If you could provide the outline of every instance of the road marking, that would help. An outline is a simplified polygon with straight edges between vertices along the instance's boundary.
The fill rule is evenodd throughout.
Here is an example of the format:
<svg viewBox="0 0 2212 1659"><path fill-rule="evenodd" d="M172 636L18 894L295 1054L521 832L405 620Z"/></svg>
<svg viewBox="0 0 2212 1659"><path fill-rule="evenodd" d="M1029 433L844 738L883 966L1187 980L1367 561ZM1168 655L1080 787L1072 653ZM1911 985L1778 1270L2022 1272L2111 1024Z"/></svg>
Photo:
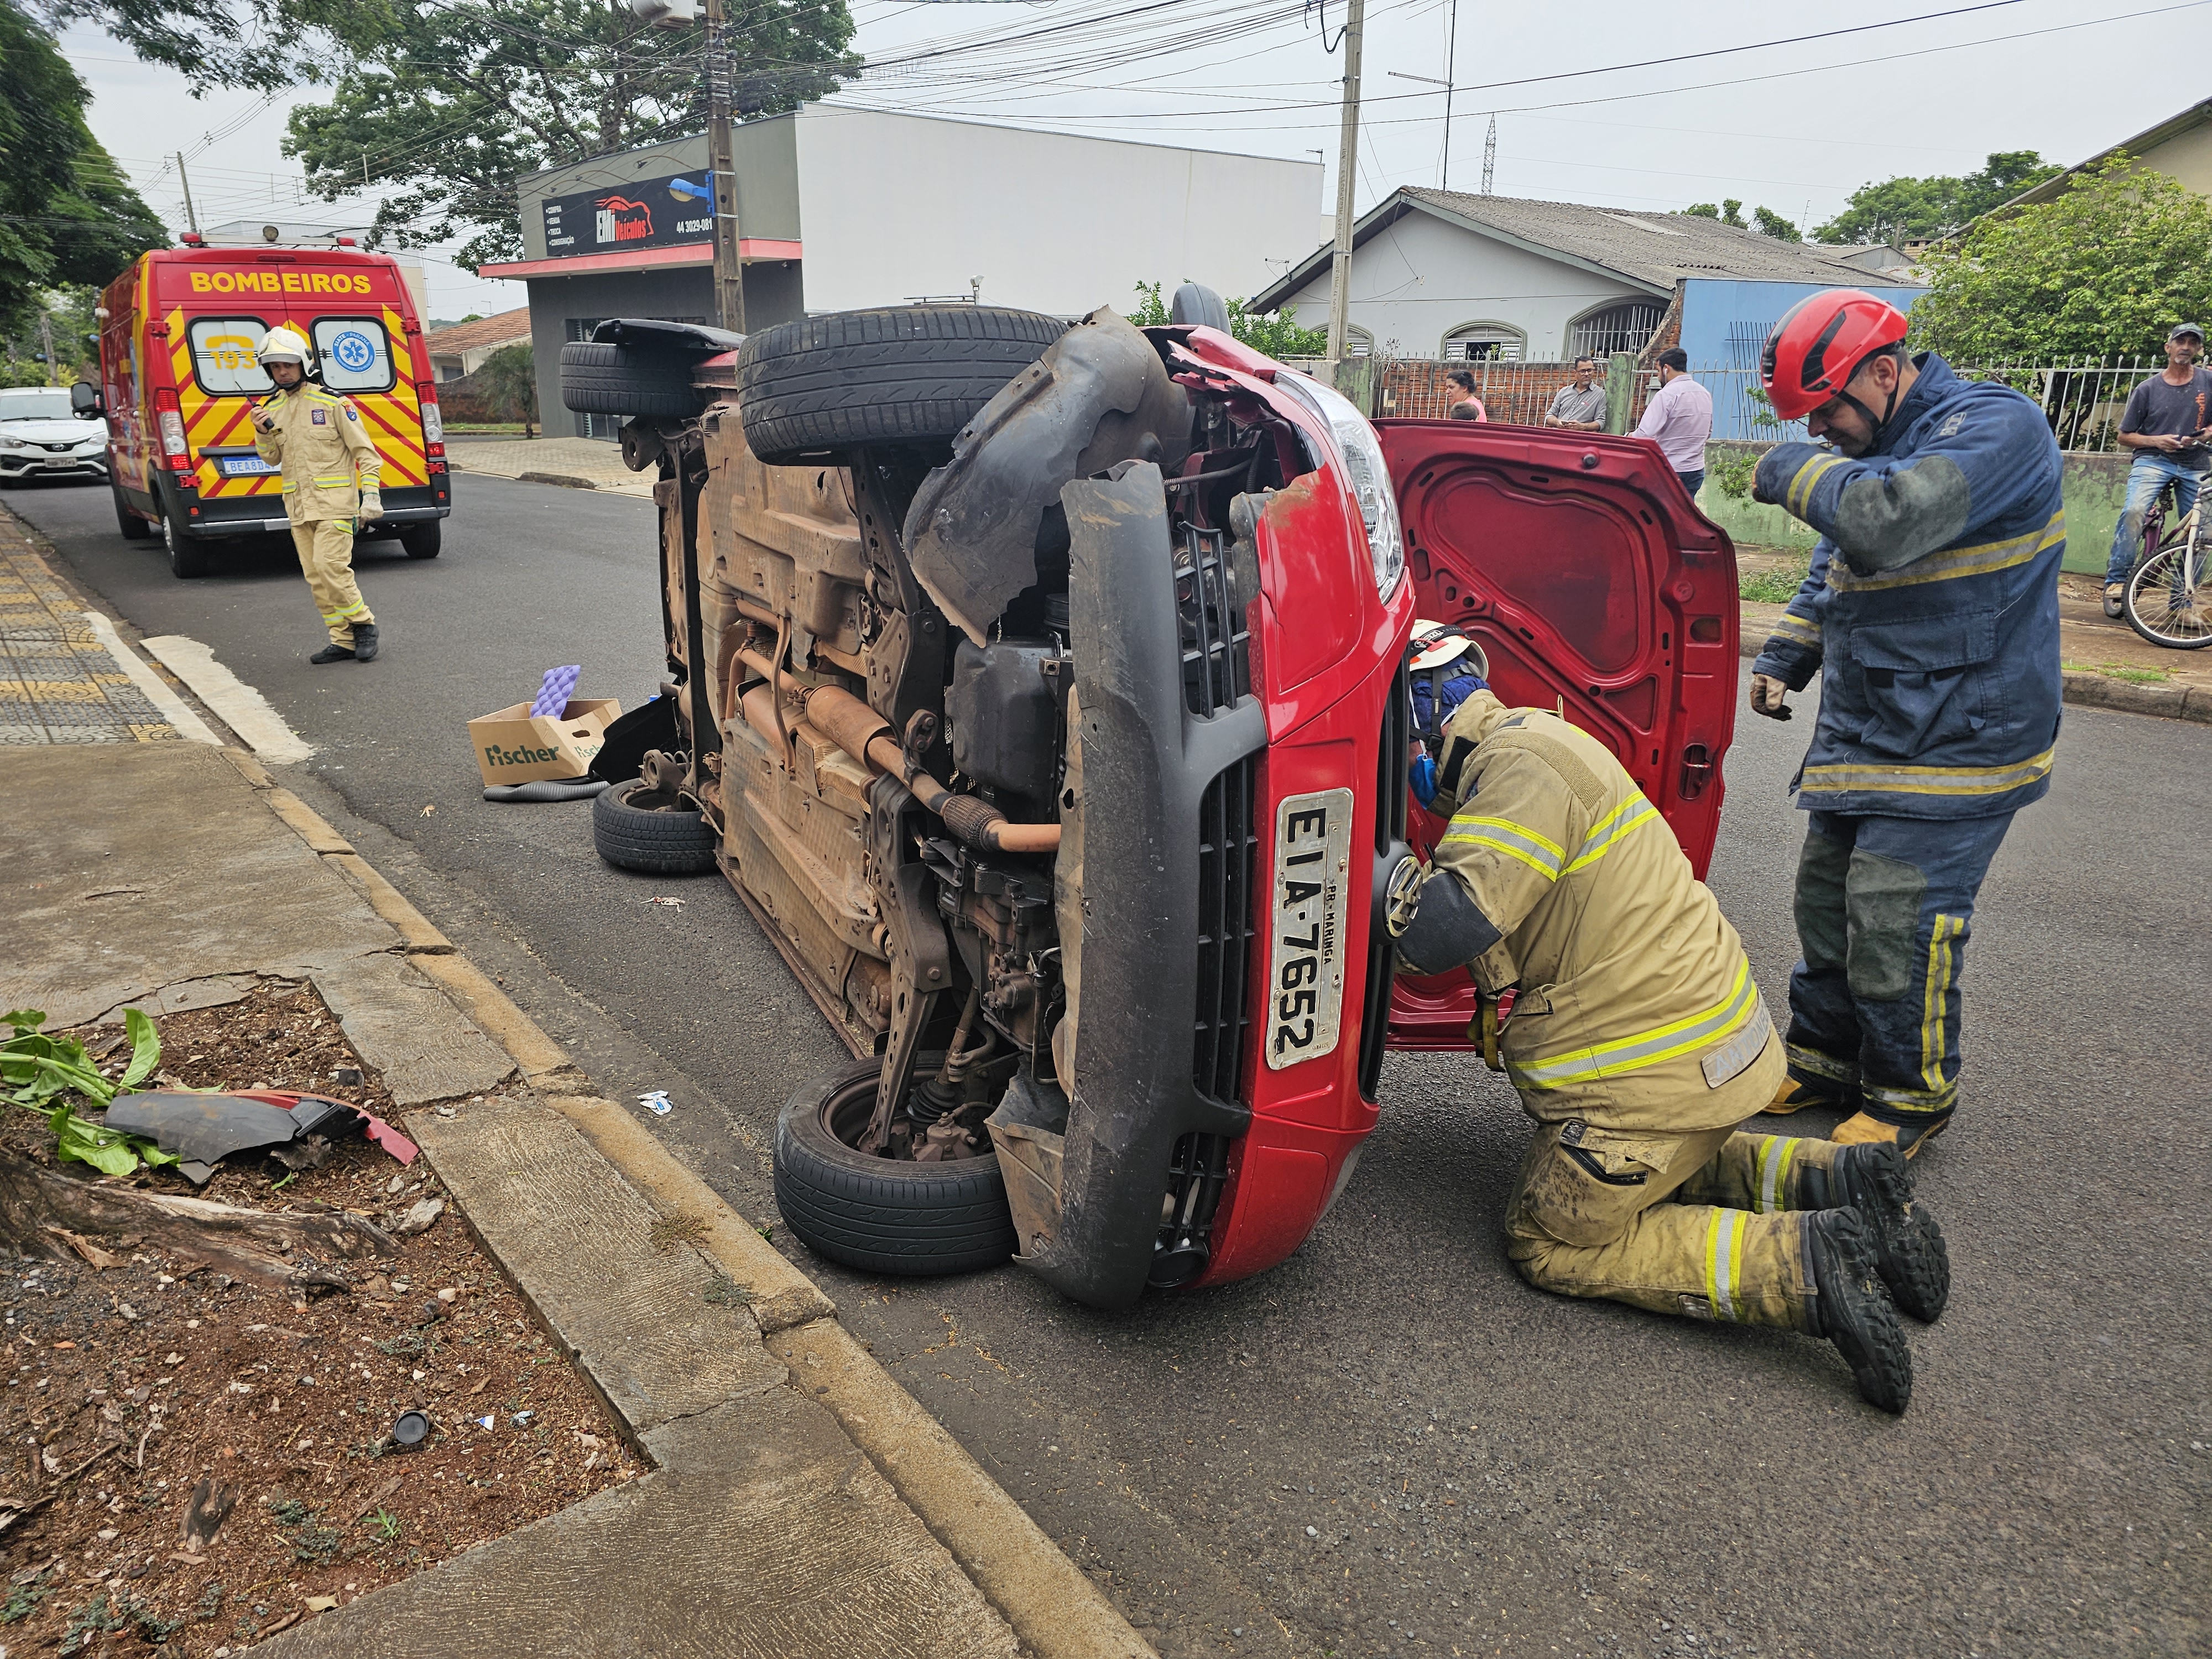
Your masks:
<svg viewBox="0 0 2212 1659"><path fill-rule="evenodd" d="M95 611L82 613L92 630L119 668L159 710L166 720L185 739L222 747L222 740L121 639L111 620Z"/></svg>
<svg viewBox="0 0 2212 1659"><path fill-rule="evenodd" d="M258 691L244 683L216 659L210 647L185 635L164 635L143 640L143 648L174 673L257 754L276 763L298 763L316 750L299 737Z"/></svg>

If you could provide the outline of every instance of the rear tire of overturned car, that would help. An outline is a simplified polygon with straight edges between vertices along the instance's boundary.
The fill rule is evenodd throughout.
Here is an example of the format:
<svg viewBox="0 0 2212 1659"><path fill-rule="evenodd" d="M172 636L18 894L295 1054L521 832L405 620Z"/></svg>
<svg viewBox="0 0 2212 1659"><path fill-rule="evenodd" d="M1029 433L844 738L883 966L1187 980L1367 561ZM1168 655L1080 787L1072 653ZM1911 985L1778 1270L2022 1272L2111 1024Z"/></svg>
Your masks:
<svg viewBox="0 0 2212 1659"><path fill-rule="evenodd" d="M668 797L646 790L643 779L633 779L605 790L593 799L592 828L595 848L602 860L621 869L656 875L706 874L715 870L716 835L702 813L678 806Z"/></svg>
<svg viewBox="0 0 2212 1659"><path fill-rule="evenodd" d="M661 416L684 419L699 414L712 398L691 385L698 354L603 340L565 343L560 349L561 394L564 405L573 411L626 416Z"/></svg>
<svg viewBox="0 0 2212 1659"><path fill-rule="evenodd" d="M802 459L872 446L948 443L1006 383L1036 361L1066 327L1055 317L1005 308L961 305L903 307L835 313L767 328L748 337L739 356L738 402L747 446L763 465L793 465Z"/></svg>
<svg viewBox="0 0 2212 1659"><path fill-rule="evenodd" d="M1016 1253L1018 1242L995 1153L944 1163L922 1164L870 1155L848 1143L857 1138L872 1115L883 1060L874 1056L828 1072L800 1084L779 1115L774 1152L774 1182L778 1207L793 1233L819 1255L865 1272L900 1276L933 1276L976 1271L998 1265ZM941 1061L942 1055L923 1055L916 1072Z"/></svg>

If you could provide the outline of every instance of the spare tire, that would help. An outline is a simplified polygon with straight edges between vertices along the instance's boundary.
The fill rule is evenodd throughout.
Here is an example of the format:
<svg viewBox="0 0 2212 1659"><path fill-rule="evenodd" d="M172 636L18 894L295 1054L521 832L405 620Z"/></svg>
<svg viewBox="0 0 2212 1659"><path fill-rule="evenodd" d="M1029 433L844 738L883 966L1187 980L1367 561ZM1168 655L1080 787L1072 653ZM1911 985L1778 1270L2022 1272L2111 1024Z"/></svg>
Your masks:
<svg viewBox="0 0 2212 1659"><path fill-rule="evenodd" d="M763 330L749 336L739 356L738 402L747 446L763 465L782 465L867 446L947 444L1008 381L1037 360L1066 325L1055 317L1012 309L955 305L903 307L830 313Z"/></svg>
<svg viewBox="0 0 2212 1659"><path fill-rule="evenodd" d="M664 348L594 340L564 343L561 349L561 393L563 404L572 411L618 416L690 418L706 408L715 394L694 388L691 379L698 354Z"/></svg>
<svg viewBox="0 0 2212 1659"><path fill-rule="evenodd" d="M678 875L706 873L715 870L716 834L701 812L678 805L672 797L647 790L641 777L618 783L593 798L592 828L595 848L602 860L616 867L648 874Z"/></svg>
<svg viewBox="0 0 2212 1659"><path fill-rule="evenodd" d="M975 1271L998 1265L1016 1253L1018 1242L995 1152L942 1163L919 1163L864 1154L852 1145L872 1114L883 1060L879 1055L837 1068L800 1084L779 1116L774 1149L774 1184L778 1207L794 1235L818 1255L865 1272L903 1276L930 1276ZM941 1062L942 1054L920 1056L916 1073Z"/></svg>

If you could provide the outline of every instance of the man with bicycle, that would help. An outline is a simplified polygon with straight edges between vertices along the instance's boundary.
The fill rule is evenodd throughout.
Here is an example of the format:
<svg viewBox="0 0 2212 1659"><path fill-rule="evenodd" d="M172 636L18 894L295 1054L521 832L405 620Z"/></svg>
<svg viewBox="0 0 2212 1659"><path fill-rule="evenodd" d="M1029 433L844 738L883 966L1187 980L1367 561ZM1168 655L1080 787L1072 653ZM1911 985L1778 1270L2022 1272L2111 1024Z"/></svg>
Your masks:
<svg viewBox="0 0 2212 1659"><path fill-rule="evenodd" d="M2134 388L2118 428L2119 444L2135 453L2109 558L2103 598L2106 615L2117 618L2123 614L2127 582L2142 553L2144 518L2154 501L2170 484L2176 496L2175 522L2186 516L2195 504L2212 458L2205 441L2212 422L2212 370L2197 366L2205 344L2201 327L2186 322L2174 325L2166 340L2167 368Z"/></svg>
<svg viewBox="0 0 2212 1659"><path fill-rule="evenodd" d="M1910 1156L1948 1124L1958 1101L1964 951L1978 887L2015 811L2047 793L2062 703L2057 585L2065 538L2058 447L2036 403L2002 385L1963 380L1936 354L1906 355L1905 317L1864 291L1839 289L1801 301L1772 330L1763 349L1762 378L1775 411L1833 444L1778 444L1759 463L1753 492L1820 531L1808 575L1751 667L1753 712L1786 720L1784 694L1821 675L1820 710L1796 786L1809 823L1796 884L1795 912L1802 955L1790 978L1788 1082L1768 1110L1826 1103L1853 1111L1830 1137L1844 1143L1891 1141Z"/></svg>

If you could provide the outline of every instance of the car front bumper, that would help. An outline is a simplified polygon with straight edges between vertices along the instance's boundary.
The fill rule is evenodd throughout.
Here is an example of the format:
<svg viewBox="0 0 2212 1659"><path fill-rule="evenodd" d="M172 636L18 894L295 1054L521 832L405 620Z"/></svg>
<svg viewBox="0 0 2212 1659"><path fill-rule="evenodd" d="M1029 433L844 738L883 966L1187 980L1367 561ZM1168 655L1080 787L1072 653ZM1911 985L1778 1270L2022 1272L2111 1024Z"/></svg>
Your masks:
<svg viewBox="0 0 2212 1659"><path fill-rule="evenodd" d="M27 450L0 450L0 477L15 482L37 477L77 477L97 481L106 479L110 474L105 450L88 453L56 453L41 449Z"/></svg>

